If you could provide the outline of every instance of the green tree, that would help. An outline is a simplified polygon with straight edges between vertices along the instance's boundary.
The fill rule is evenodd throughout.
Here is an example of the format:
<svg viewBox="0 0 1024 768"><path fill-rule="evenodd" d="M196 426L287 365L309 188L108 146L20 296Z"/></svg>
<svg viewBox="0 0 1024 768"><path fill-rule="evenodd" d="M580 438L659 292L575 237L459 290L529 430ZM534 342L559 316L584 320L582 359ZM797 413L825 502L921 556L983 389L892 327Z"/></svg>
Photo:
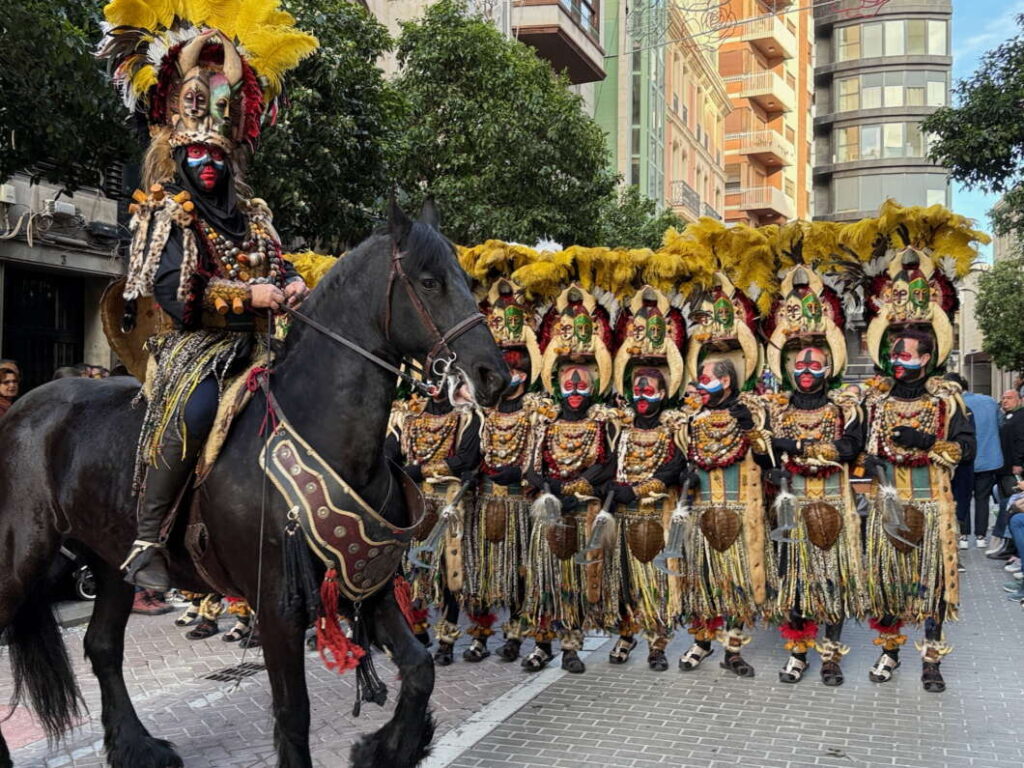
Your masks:
<svg viewBox="0 0 1024 768"><path fill-rule="evenodd" d="M93 55L93 47L100 38L101 3L90 0L21 0L5 4L0 26L0 181L19 171L29 171L37 178L60 184L70 191L83 184L98 184L102 172L116 162L131 158L139 149L114 89L107 84L102 65Z"/></svg>
<svg viewBox="0 0 1024 768"><path fill-rule="evenodd" d="M389 186L387 158L395 142L398 120L404 110L404 102L376 65L380 56L392 46L386 29L362 7L346 0L288 0L282 5L296 17L298 27L316 32L321 47L287 76L288 101L276 126L267 130L248 174L248 181L258 195L266 199L275 215L275 223L286 243L299 238L324 251L335 253L367 236L380 210Z"/></svg>
<svg viewBox="0 0 1024 768"><path fill-rule="evenodd" d="M940 109L924 121L922 128L933 135L929 157L950 169L952 177L969 187L1004 195L1004 202L991 213L996 231L1001 234L1014 230L1024 233L1024 132L1024 123L1021 119L1021 100L1024 93L1024 39L1018 35L983 56L976 72L968 78L957 82L952 90L957 106ZM1024 27L1024 15L1017 17L1017 24Z"/></svg>
<svg viewBox="0 0 1024 768"><path fill-rule="evenodd" d="M687 222L667 207L658 212L656 203L642 194L637 186L631 186L624 189L617 199L613 197L609 199L602 220L603 228L598 245L626 248L644 248L657 249L661 246L664 233L670 226L682 230Z"/></svg>
<svg viewBox="0 0 1024 768"><path fill-rule="evenodd" d="M997 366L1005 370L1024 371L1024 335L1021 331L1024 326L1024 271L1019 260L1007 260L995 263L991 269L980 276L977 308L975 314L980 329L984 335L983 350L990 355Z"/></svg>
<svg viewBox="0 0 1024 768"><path fill-rule="evenodd" d="M530 243L547 236L565 244L598 242L602 229L601 217L616 182L602 130L582 109L582 100L568 89L566 81L524 44L505 38L490 22L469 16L464 0L442 0L427 10L422 20L404 23L397 51L401 69L395 85L410 101L395 166L397 181L414 206L429 194L439 202L447 235L469 245L491 237Z"/></svg>

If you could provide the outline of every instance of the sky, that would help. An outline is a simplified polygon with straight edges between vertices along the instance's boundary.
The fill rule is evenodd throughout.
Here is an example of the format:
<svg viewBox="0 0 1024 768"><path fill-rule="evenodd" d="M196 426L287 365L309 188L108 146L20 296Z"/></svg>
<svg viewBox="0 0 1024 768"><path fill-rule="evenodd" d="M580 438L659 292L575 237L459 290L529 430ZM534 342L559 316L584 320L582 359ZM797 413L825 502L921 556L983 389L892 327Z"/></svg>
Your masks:
<svg viewBox="0 0 1024 768"><path fill-rule="evenodd" d="M970 76L977 69L980 56L1016 34L1018 30L1015 20L1017 14L1024 13L1024 0L953 0L952 43L954 81ZM962 188L954 182L953 187L953 210L977 220L980 230L992 231L987 214L999 197L985 194L979 191ZM991 246L982 248L982 259L990 260Z"/></svg>

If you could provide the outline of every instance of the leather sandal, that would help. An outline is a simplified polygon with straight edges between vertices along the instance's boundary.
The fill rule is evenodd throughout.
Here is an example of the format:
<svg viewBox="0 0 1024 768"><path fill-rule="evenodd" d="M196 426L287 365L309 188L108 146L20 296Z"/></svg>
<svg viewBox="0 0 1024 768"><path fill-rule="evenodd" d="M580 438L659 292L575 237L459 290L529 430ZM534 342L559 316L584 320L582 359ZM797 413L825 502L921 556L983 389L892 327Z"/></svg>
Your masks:
<svg viewBox="0 0 1024 768"><path fill-rule="evenodd" d="M538 646L528 655L522 660L521 665L524 670L531 672L538 672L546 668L554 656Z"/></svg>
<svg viewBox="0 0 1024 768"><path fill-rule="evenodd" d="M887 653L883 652L869 672L869 678L872 682L879 683L884 683L891 680L894 671L900 667L900 662L898 658L894 658Z"/></svg>
<svg viewBox="0 0 1024 768"><path fill-rule="evenodd" d="M669 666L667 658L664 650L657 649L649 651L647 662L649 667L652 671L662 672L667 670Z"/></svg>
<svg viewBox="0 0 1024 768"><path fill-rule="evenodd" d="M487 649L485 641L475 637L469 648L463 652L463 660L474 663L482 661L491 655L491 652Z"/></svg>
<svg viewBox="0 0 1024 768"><path fill-rule="evenodd" d="M734 653L726 652L724 659L720 663L720 667L729 671L740 677L755 677L755 671L753 667L742 657L740 653Z"/></svg>
<svg viewBox="0 0 1024 768"><path fill-rule="evenodd" d="M183 627L192 625L199 617L198 606L190 605L174 622L176 626Z"/></svg>
<svg viewBox="0 0 1024 768"><path fill-rule="evenodd" d="M254 627L250 633L239 641L239 646L243 648L260 648L262 644L259 632L258 627Z"/></svg>
<svg viewBox="0 0 1024 768"><path fill-rule="evenodd" d="M683 655L679 661L679 668L683 671L691 671L695 669L707 658L712 655L714 649L708 648L706 649L695 642Z"/></svg>
<svg viewBox="0 0 1024 768"><path fill-rule="evenodd" d="M219 632L219 628L216 621L205 619L201 619L199 623L190 631L185 635L187 639L194 640L208 639Z"/></svg>
<svg viewBox="0 0 1024 768"><path fill-rule="evenodd" d="M780 682L794 684L801 681L805 672L808 667L808 662L792 655L790 655L784 668L778 672Z"/></svg>
<svg viewBox="0 0 1024 768"><path fill-rule="evenodd" d="M238 620L232 628L226 633L221 638L223 642L237 642L249 637L252 631L249 622Z"/></svg>
<svg viewBox="0 0 1024 768"><path fill-rule="evenodd" d="M561 668L566 671L573 674L580 674L584 673L586 669L585 665L575 650L562 651Z"/></svg>
<svg viewBox="0 0 1024 768"><path fill-rule="evenodd" d="M509 638L505 642L496 652L497 656L502 660L510 662L515 661L519 658L522 643L521 639Z"/></svg>
<svg viewBox="0 0 1024 768"><path fill-rule="evenodd" d="M434 654L434 661L437 666L450 666L453 662L453 644L439 640L437 649Z"/></svg>
<svg viewBox="0 0 1024 768"><path fill-rule="evenodd" d="M629 659L631 651L637 647L637 641L635 638L622 636L616 642L609 654L609 662L613 664L625 664Z"/></svg>
<svg viewBox="0 0 1024 768"><path fill-rule="evenodd" d="M946 687L943 676L942 676L939 663L929 662L924 662L922 666L922 672L921 679L925 692L940 693L945 691Z"/></svg>
<svg viewBox="0 0 1024 768"><path fill-rule="evenodd" d="M844 681L844 676L839 662L832 660L822 662L820 673L823 684L827 686L834 687L842 685Z"/></svg>

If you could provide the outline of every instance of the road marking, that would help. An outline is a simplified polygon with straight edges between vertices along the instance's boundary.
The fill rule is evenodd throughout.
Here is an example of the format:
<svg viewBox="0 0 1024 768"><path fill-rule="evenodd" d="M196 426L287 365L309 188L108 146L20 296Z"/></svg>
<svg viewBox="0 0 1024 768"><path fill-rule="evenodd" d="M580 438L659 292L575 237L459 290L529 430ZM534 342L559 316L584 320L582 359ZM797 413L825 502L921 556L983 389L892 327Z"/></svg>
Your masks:
<svg viewBox="0 0 1024 768"><path fill-rule="evenodd" d="M430 756L421 764L421 768L445 768L547 688L569 673L560 668L557 654L555 660L547 669L537 673L525 673L530 677L471 716L463 723L448 731L435 741ZM612 640L606 636L594 636L584 638L584 647L578 656L584 661Z"/></svg>

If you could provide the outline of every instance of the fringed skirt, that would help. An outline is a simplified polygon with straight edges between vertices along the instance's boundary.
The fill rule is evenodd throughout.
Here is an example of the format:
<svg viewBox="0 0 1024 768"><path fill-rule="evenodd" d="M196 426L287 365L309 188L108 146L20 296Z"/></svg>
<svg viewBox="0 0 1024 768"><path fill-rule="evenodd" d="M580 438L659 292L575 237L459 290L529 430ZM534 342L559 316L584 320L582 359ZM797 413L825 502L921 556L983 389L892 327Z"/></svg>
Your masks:
<svg viewBox="0 0 1024 768"><path fill-rule="evenodd" d="M641 630L649 635L668 636L682 610L682 596L679 577L671 577L655 568L653 558L664 548L671 521L673 504L658 504L653 507L631 505L619 508L616 558L623 562L622 573L621 598L628 615L624 617L634 630ZM669 562L669 569L677 570L680 562L673 560Z"/></svg>
<svg viewBox="0 0 1024 768"><path fill-rule="evenodd" d="M517 488L508 489L485 480L472 513L467 515L464 534L465 597L471 608L504 606L515 612L522 606L527 558L530 540L530 500Z"/></svg>
<svg viewBox="0 0 1024 768"><path fill-rule="evenodd" d="M443 605L445 588L461 599L464 582L463 566L464 510L454 528L450 526L440 541L435 552L423 560L438 564L435 568L409 568L413 600L422 607L431 606L439 608ZM458 492L459 482L453 481L449 483L423 483L424 522L415 534L416 543L427 539L436 526L441 524L440 516L442 511ZM460 511L472 504L467 494L460 502Z"/></svg>
<svg viewBox="0 0 1024 768"><path fill-rule="evenodd" d="M798 611L802 617L821 623L836 623L845 618L861 619L864 615L863 584L861 553L860 519L852 503L847 503L841 494L808 501L804 498L797 498L797 528L789 534L793 541L779 543L778 558L780 567L778 592L775 602L775 621L787 622L792 611Z"/></svg>
<svg viewBox="0 0 1024 768"><path fill-rule="evenodd" d="M212 376L223 393L225 381L264 349L265 343L260 335L249 332L217 330L179 331L152 337L147 345L151 356L150 374L137 400L145 397L148 403L138 445L135 472L135 490L143 488L146 466L156 466L161 457L161 448L168 429L173 429L184 439L186 435L184 416L185 405L196 388L205 379Z"/></svg>

